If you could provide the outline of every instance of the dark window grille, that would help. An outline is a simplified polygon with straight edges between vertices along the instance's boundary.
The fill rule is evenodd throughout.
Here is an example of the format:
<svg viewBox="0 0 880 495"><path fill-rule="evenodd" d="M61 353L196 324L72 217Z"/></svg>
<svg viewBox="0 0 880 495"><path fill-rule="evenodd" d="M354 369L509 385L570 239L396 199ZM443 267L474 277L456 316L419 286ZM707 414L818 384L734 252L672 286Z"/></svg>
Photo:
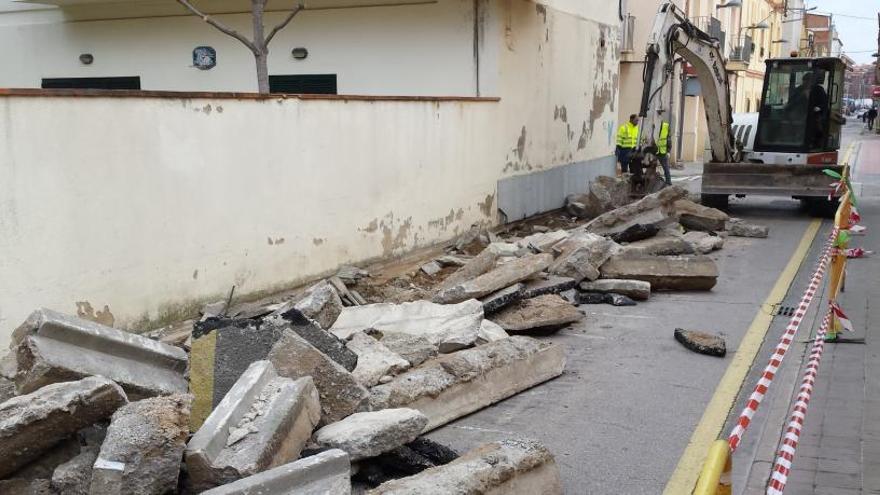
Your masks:
<svg viewBox="0 0 880 495"><path fill-rule="evenodd" d="M41 87L45 89L94 89L117 90L141 90L140 76L132 76L128 77L89 77L67 78L42 78Z"/></svg>
<svg viewBox="0 0 880 495"><path fill-rule="evenodd" d="M337 74L300 74L298 75L269 75L270 93L276 93L303 94L337 94Z"/></svg>

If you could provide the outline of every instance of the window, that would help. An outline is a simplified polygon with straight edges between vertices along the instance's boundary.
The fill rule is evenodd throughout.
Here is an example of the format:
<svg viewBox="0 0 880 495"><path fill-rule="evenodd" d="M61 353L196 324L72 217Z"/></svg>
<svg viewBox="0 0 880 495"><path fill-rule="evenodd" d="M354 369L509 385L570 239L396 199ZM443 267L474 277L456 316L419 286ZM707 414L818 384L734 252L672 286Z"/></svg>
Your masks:
<svg viewBox="0 0 880 495"><path fill-rule="evenodd" d="M139 76L133 76L129 77L91 77L69 78L42 78L41 87L45 89L96 89L119 90L141 90L141 85Z"/></svg>
<svg viewBox="0 0 880 495"><path fill-rule="evenodd" d="M309 94L337 94L337 74L301 74L299 75L269 75L270 93Z"/></svg>

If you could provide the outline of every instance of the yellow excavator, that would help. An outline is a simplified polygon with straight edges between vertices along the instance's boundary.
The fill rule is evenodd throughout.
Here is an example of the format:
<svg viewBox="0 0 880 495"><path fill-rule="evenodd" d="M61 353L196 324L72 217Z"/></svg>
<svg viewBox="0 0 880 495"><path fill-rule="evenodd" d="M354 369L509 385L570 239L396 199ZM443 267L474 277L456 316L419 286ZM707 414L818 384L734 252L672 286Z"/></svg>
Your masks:
<svg viewBox="0 0 880 495"><path fill-rule="evenodd" d="M730 196L763 195L790 197L803 200L821 214L836 210L837 199L829 196L831 179L823 173L824 168L840 172L843 167L837 163L843 119L842 112L845 64L838 57L767 59L761 100L758 113L732 115L730 100L730 87L719 41L696 27L678 7L671 3L663 3L659 9L647 47L643 94L641 103L639 146L631 158L630 167L637 171L650 171L637 180L647 191L658 166L656 139L662 122L670 119L675 57L679 56L692 66L699 81L707 119L711 159L704 164L701 194L703 205L726 209Z"/></svg>

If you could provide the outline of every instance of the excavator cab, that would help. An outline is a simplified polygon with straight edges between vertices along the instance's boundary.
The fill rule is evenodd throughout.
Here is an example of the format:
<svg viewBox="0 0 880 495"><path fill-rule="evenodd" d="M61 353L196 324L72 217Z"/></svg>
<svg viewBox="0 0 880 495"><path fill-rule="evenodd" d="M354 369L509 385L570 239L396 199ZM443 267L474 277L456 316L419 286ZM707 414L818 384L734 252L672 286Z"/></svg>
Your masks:
<svg viewBox="0 0 880 495"><path fill-rule="evenodd" d="M836 153L840 146L844 76L845 65L839 58L800 59L772 59L767 61L756 137L753 152L788 154ZM805 157L800 163L810 163L809 157ZM785 156L784 163L795 163L788 160ZM778 159L771 162L779 163Z"/></svg>

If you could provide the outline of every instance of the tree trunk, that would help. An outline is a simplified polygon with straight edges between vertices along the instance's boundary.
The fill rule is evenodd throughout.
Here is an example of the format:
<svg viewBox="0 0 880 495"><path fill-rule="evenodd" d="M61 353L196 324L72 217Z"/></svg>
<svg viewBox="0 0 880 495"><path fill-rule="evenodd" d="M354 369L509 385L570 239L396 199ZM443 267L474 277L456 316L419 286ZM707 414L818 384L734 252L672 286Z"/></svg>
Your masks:
<svg viewBox="0 0 880 495"><path fill-rule="evenodd" d="M268 74L268 48L265 42L265 35L263 22L266 0L252 0L253 43L256 48L254 55L256 64L258 88L259 94L269 94L270 90Z"/></svg>
<svg viewBox="0 0 880 495"><path fill-rule="evenodd" d="M261 94L269 94L270 90L268 70L267 55L268 55L267 50L263 50L260 54L254 54L255 58L258 87L258 92Z"/></svg>

